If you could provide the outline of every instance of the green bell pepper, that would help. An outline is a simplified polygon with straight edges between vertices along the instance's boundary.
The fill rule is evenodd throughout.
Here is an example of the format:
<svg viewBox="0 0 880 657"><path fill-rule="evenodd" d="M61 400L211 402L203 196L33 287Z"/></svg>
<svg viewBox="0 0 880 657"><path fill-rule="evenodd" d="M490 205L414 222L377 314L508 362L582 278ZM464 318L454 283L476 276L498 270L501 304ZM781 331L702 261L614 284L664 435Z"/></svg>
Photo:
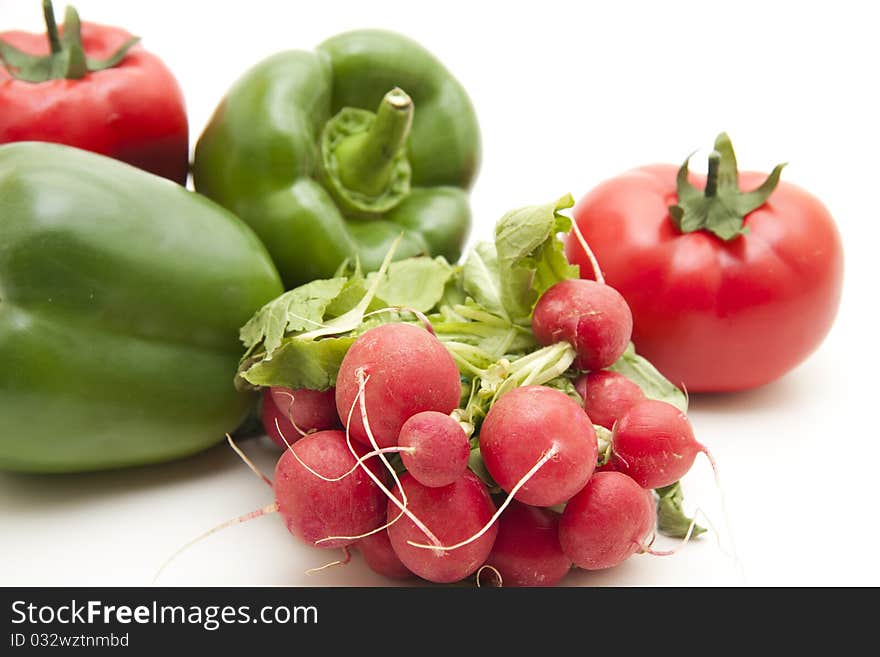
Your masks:
<svg viewBox="0 0 880 657"><path fill-rule="evenodd" d="M393 241L402 234L395 258L426 254L457 260L469 232L471 217L467 192L480 164L480 133L474 110L464 89L432 54L408 38L384 31L364 30L337 35L321 44L315 52L289 51L273 55L244 74L222 101L196 145L193 172L196 189L237 214L249 223L267 246L288 288L316 279L331 277L343 261L357 258L365 271L377 269Z"/></svg>
<svg viewBox="0 0 880 657"><path fill-rule="evenodd" d="M244 418L253 399L234 390L233 380L240 354L238 329L262 305L282 292L280 277L262 243L242 221L214 203L171 182L106 157L56 144L23 142L0 147L0 465L0 469L37 472L65 472L103 469L163 461L194 453L220 441Z"/></svg>

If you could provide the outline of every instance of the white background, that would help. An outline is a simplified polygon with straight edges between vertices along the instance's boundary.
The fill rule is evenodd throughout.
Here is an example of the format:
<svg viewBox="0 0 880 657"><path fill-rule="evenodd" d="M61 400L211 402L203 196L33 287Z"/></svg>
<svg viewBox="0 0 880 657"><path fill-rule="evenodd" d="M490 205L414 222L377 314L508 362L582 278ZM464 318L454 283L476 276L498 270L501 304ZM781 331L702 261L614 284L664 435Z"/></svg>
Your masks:
<svg viewBox="0 0 880 657"><path fill-rule="evenodd" d="M579 197L600 181L637 165L662 161L678 163L692 150L709 147L721 129L731 134L742 169L768 170L779 161L790 162L782 176L814 192L833 211L843 236L846 260L844 295L838 319L826 342L807 362L776 383L745 393L692 398L691 415L699 439L712 449L721 469L728 523L706 460L699 460L685 482L689 504L705 508L722 535L701 537L670 558L638 556L609 572L574 574L565 584L658 585L880 585L876 465L880 460L880 435L876 421L878 225L878 67L880 53L869 3L753 2L441 2L194 2L77 0L83 19L125 26L168 63L185 90L194 141L222 95L239 74L265 56L286 48L311 48L331 34L358 27L382 27L407 33L438 55L470 92L483 129L484 161L473 195L476 238L489 236L494 222L508 208L551 200L568 191ZM211 526L271 502L271 491L222 445L195 458L162 466L107 473L49 477L0 474L0 583L7 585L148 585L162 561L186 541ZM300 546L275 515L222 531L185 552L162 574L161 584L383 585L356 557L350 565L307 576L304 571L336 558L337 553ZM0 0L0 30L42 27L38 0ZM269 474L276 452L259 440L245 447Z"/></svg>

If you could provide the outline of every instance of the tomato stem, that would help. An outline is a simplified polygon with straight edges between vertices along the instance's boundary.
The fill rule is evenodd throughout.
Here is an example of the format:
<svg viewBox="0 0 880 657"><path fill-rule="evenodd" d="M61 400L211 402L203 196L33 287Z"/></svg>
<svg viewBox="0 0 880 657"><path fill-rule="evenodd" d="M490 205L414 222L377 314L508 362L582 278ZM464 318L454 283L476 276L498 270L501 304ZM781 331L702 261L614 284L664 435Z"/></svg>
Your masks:
<svg viewBox="0 0 880 657"><path fill-rule="evenodd" d="M56 54L61 52L62 48L57 25L55 18L52 0L43 0L43 11L51 53Z"/></svg>
<svg viewBox="0 0 880 657"><path fill-rule="evenodd" d="M706 182L704 193L705 197L710 198L715 196L717 191L719 168L721 161L721 154L713 150L708 157L708 166Z"/></svg>

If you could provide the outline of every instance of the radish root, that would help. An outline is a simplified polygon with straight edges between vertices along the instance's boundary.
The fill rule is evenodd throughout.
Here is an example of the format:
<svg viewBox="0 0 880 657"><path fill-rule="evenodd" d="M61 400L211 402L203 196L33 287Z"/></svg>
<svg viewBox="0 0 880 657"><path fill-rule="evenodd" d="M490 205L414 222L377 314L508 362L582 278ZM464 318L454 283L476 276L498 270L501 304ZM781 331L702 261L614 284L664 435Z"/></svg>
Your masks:
<svg viewBox="0 0 880 657"><path fill-rule="evenodd" d="M410 448L403 448L395 447L383 448L369 452L358 458L353 466L343 474L336 477L328 477L321 474L312 468L299 457L288 442L284 439L290 452L300 465L310 473L321 480L328 482L337 482L353 474L360 466L365 461L374 456L387 453L406 452L414 451ZM281 434L281 431L276 418L276 427Z"/></svg>
<svg viewBox="0 0 880 657"><path fill-rule="evenodd" d="M237 445L229 434L227 432L226 436L228 443L244 463L259 477L268 485L272 487L273 483L267 476L260 471L257 467Z"/></svg>
<svg viewBox="0 0 880 657"><path fill-rule="evenodd" d="M513 500L515 495L520 489L524 485L550 460L559 453L556 444L553 444L541 457L536 463L511 489L506 499L487 523L476 533L470 537L456 544L449 546L439 546L442 551L451 551L467 545L478 539L485 534L498 519L502 513ZM430 545L422 544L411 541L406 541L410 546L426 549L436 549L437 545Z"/></svg>
<svg viewBox="0 0 880 657"><path fill-rule="evenodd" d="M292 411L293 404L295 403L295 396L290 390L279 390L278 393L288 396L290 400L287 408L286 417L295 430L303 437L307 435L307 432L303 431L297 424L293 418ZM281 430L276 418L275 424L280 434ZM284 443L287 443L286 438Z"/></svg>
<svg viewBox="0 0 880 657"><path fill-rule="evenodd" d="M655 556L671 556L675 554L689 542L696 526L698 513L702 513L701 509L697 509L685 535L677 546L668 550L654 550L652 546L656 537L656 533L653 534L650 541L646 544L638 544L640 553L646 553Z"/></svg>
<svg viewBox="0 0 880 657"><path fill-rule="evenodd" d="M224 522L212 528L196 537L182 546L171 555L160 567L153 578L152 583L156 583L166 568L182 553L197 543L226 528L252 520L262 516L277 512L278 508L277 503L273 503L261 508Z"/></svg>
<svg viewBox="0 0 880 657"><path fill-rule="evenodd" d="M359 405L362 422L366 433L374 450L387 468L401 493L402 501L397 498L361 460L358 464L393 504L400 509L401 513L384 525L364 534L356 536L334 537L326 537L315 542L315 545L332 540L358 540L386 529L392 525L405 515L419 528L432 543L435 550L441 543L422 521L413 514L407 507L408 503L405 492L400 482L398 475L385 456L384 450L380 448L371 430L367 413L365 400L366 384L370 378L363 368L357 368L356 373L358 384L358 392L349 412L346 424L346 437L347 443L353 455L357 455L351 443L350 430L351 420L355 407Z"/></svg>
<svg viewBox="0 0 880 657"><path fill-rule="evenodd" d="M573 218L571 222L572 226L571 229L590 262L593 272L596 281L601 284L605 284L605 280L598 262L593 252L579 228L576 221Z"/></svg>
<svg viewBox="0 0 880 657"><path fill-rule="evenodd" d="M351 555L348 547L343 547L341 548L343 555L342 559L336 560L315 568L312 568L305 571L307 575L312 575L316 573L332 567L347 565L351 560Z"/></svg>
<svg viewBox="0 0 880 657"><path fill-rule="evenodd" d="M708 448L704 444L699 444L699 449L708 459L712 468L716 486L719 493L721 504L721 509L724 520L724 525L730 541L730 551L729 555L732 559L738 574L743 581L745 580L744 566L738 555L734 534L731 522L725 493L722 485L719 468L716 461Z"/></svg>
<svg viewBox="0 0 880 657"><path fill-rule="evenodd" d="M484 570L487 570L493 573L497 582L492 586L499 588L503 587L503 579L499 571L494 567L488 564L485 564L478 569L475 575L475 583L478 588L481 587L481 576Z"/></svg>
<svg viewBox="0 0 880 657"><path fill-rule="evenodd" d="M407 312L413 314L420 320L427 331L436 337L436 333L431 322L423 312L413 308L402 306L389 306L389 307L378 309L365 314L364 318L388 312Z"/></svg>

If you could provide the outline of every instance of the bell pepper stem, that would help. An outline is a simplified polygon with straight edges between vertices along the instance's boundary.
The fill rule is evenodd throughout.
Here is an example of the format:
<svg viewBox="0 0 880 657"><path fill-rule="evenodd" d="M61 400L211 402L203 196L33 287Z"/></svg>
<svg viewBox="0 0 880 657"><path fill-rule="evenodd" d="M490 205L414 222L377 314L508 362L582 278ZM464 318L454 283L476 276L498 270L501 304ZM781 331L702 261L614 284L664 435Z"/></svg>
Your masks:
<svg viewBox="0 0 880 657"><path fill-rule="evenodd" d="M52 2L52 0L43 0L43 11L51 53L54 54L61 52L62 48Z"/></svg>
<svg viewBox="0 0 880 657"><path fill-rule="evenodd" d="M368 131L349 137L340 143L336 152L341 182L349 189L368 195L378 195L388 184L393 168L395 158L401 149L405 147L412 123L414 108L412 100L403 90L396 88L388 92L383 98L376 113L376 118Z"/></svg>

